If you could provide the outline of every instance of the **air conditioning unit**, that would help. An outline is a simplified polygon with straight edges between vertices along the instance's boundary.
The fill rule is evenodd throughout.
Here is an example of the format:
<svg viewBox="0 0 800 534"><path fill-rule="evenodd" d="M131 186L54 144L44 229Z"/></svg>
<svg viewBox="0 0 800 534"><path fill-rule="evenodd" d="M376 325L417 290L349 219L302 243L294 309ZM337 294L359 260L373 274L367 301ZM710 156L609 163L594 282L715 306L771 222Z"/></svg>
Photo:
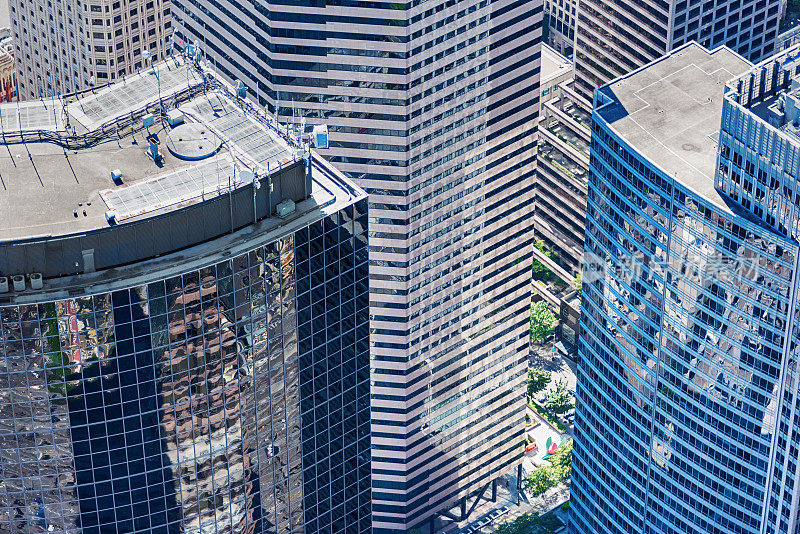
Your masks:
<svg viewBox="0 0 800 534"><path fill-rule="evenodd" d="M31 273L30 278L31 289L37 290L42 289L43 285L43 281L41 273Z"/></svg>
<svg viewBox="0 0 800 534"><path fill-rule="evenodd" d="M18 292L25 290L25 277L21 275L14 275L12 278L13 289Z"/></svg>
<svg viewBox="0 0 800 534"><path fill-rule="evenodd" d="M294 201L290 199L285 199L277 205L277 215L282 218L286 217L294 212L296 207Z"/></svg>
<svg viewBox="0 0 800 534"><path fill-rule="evenodd" d="M9 290L9 281L7 277L3 276L1 277L0 278L0 293L7 293Z"/></svg>
<svg viewBox="0 0 800 534"><path fill-rule="evenodd" d="M176 109L171 109L166 115L167 121L170 126L173 127L184 123L184 114L180 110Z"/></svg>

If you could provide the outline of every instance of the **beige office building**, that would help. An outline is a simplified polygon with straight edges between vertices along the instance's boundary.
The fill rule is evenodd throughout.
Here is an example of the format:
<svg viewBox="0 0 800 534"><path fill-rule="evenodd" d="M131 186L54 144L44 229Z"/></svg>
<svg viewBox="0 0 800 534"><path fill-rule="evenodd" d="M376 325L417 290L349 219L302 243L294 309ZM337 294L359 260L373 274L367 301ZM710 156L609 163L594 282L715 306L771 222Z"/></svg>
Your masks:
<svg viewBox="0 0 800 534"><path fill-rule="evenodd" d="M476 497L500 476L516 468L524 452L525 374L529 343L533 202L539 105L539 77L542 1L444 0L392 4L368 1L262 2L254 5L232 0L173 0L177 43L198 42L220 75L246 83L251 96L278 113L281 123L328 124L331 146L322 153L370 193L370 309L371 313L373 526L375 534L392 534L417 529L429 531L432 518L455 504L457 518L468 516ZM337 507L335 496L324 506Z"/></svg>
<svg viewBox="0 0 800 534"><path fill-rule="evenodd" d="M725 45L751 61L757 61L773 52L778 31L781 0L747 0L734 2L726 0L680 0L635 2L631 0L612 2L604 0L579 0L575 58L576 68L576 90L590 101L594 89L620 76L637 69L688 42L695 41L710 49Z"/></svg>
<svg viewBox="0 0 800 534"><path fill-rule="evenodd" d="M139 70L151 61L162 59L168 52L172 24L169 0L21 0L10 0L10 11L13 37L15 42L18 75L17 84L21 100L59 95L85 89L92 85L104 85Z"/></svg>

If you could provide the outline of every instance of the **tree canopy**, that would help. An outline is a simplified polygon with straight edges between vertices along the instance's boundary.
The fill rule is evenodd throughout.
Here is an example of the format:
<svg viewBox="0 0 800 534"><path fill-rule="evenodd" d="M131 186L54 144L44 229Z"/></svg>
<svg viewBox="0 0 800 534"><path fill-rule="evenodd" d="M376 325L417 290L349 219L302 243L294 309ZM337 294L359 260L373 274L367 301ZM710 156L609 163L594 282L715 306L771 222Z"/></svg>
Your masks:
<svg viewBox="0 0 800 534"><path fill-rule="evenodd" d="M542 342L553 332L555 320L555 316L550 310L545 301L540 301L531 306L531 339L535 342Z"/></svg>

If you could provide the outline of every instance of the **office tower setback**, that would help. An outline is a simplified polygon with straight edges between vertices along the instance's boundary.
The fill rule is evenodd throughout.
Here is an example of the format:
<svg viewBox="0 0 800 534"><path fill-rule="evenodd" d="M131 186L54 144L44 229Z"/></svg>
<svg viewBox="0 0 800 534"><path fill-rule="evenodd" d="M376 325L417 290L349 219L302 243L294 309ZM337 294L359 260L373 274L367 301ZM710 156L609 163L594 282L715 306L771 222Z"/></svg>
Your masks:
<svg viewBox="0 0 800 534"><path fill-rule="evenodd" d="M184 532L369 532L371 528L367 194L317 155L307 151L229 87L192 62L176 57L109 87L84 93L68 104L52 100L0 105L4 128L0 242L0 452L3 484L0 531L9 533Z"/></svg>
<svg viewBox="0 0 800 534"><path fill-rule="evenodd" d="M588 206L571 509L573 533L611 532L791 534L797 532L800 491L798 484L798 347L800 343L800 254L797 247L800 234L800 139L797 126L800 50L796 47L755 67L724 47L710 51L691 43L646 66L599 89L595 94Z"/></svg>
<svg viewBox="0 0 800 534"><path fill-rule="evenodd" d="M539 74L542 1L439 0L423 2L263 2L253 5L225 0L174 0L173 5L178 43L200 43L211 64L228 78L241 80L284 122L328 125L332 147L323 153L370 193L373 420L374 526L377 533L423 528L435 513L476 492L520 462L524 449L524 379L528 352L534 174L539 104Z"/></svg>
<svg viewBox="0 0 800 534"><path fill-rule="evenodd" d="M13 35L16 51L20 99L49 98L86 89L93 85L105 85L146 68L150 63L164 58L169 52L168 38L172 31L170 0L35 0L9 0Z"/></svg>
<svg viewBox="0 0 800 534"><path fill-rule="evenodd" d="M581 269L583 253L584 227L586 208L586 190L588 182L589 150L592 104L575 92L573 79L571 75L568 80L560 82L549 94L542 93L542 114L540 122L534 226L536 237L552 255L548 258L539 249L533 250L537 259L547 264L552 271L566 282L572 281ZM549 75L543 72L543 79Z"/></svg>
<svg viewBox="0 0 800 534"><path fill-rule="evenodd" d="M579 0L575 51L576 73L576 90L586 98L591 99L593 90L615 78L632 71L693 40L708 48L725 45L751 61L758 61L772 53L779 28L779 12L782 0L740 0L730 1L674 0L642 3L629 0L610 2L603 0Z"/></svg>

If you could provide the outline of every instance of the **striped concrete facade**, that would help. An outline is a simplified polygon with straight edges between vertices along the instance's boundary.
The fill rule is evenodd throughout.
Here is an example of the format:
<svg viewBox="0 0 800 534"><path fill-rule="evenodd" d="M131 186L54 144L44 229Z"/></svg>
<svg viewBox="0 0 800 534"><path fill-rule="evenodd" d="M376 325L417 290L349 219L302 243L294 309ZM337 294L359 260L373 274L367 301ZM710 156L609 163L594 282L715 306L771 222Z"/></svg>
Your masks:
<svg viewBox="0 0 800 534"><path fill-rule="evenodd" d="M620 76L632 71L693 40L710 49L725 45L751 61L757 61L773 52L778 31L781 0L746 0L733 2L726 0L657 0L609 2L605 0L579 0L576 42L576 90L591 101L594 89Z"/></svg>
<svg viewBox="0 0 800 534"><path fill-rule="evenodd" d="M329 125L332 148L322 152L370 193L374 522L375 532L402 532L425 525L432 515L478 490L519 463L524 450L524 386L528 343L534 174L536 163L542 0L440 0L399 2L261 2L258 8L231 0L173 0L178 42L198 41L221 75L246 82L251 96L278 113L281 122Z"/></svg>
<svg viewBox="0 0 800 534"><path fill-rule="evenodd" d="M103 85L114 82L147 66L152 59L143 60L143 52L147 51L154 62L168 55L168 38L172 30L171 9L169 0L15 0L9 0L17 66L17 81L20 99L46 98L85 89L92 85Z"/></svg>

